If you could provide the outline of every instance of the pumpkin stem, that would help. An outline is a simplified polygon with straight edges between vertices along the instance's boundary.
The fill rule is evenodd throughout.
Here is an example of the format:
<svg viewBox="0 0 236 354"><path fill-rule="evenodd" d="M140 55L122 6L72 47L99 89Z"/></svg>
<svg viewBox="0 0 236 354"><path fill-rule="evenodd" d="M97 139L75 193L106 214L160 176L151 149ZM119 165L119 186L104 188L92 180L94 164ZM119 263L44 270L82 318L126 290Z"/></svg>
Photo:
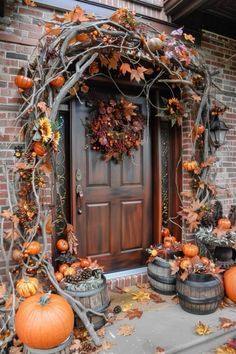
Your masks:
<svg viewBox="0 0 236 354"><path fill-rule="evenodd" d="M51 293L51 291L49 291L49 292L41 296L39 300L39 304L44 305L48 304Z"/></svg>

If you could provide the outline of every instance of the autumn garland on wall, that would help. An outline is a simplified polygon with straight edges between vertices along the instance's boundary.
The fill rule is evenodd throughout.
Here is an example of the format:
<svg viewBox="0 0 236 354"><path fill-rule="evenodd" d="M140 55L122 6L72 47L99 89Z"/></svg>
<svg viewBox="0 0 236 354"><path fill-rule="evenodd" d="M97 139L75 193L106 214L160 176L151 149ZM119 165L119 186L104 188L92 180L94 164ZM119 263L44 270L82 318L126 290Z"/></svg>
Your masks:
<svg viewBox="0 0 236 354"><path fill-rule="evenodd" d="M114 99L110 99L108 103L101 101L100 103L95 117L87 120L86 127L87 133L90 138L90 143L93 150L101 153L105 161L114 160L118 162L123 159L124 155L132 156L134 150L137 150L142 143L144 126L145 121L143 116L137 111L137 107L131 102L122 97L117 103Z"/></svg>
<svg viewBox="0 0 236 354"><path fill-rule="evenodd" d="M194 135L192 161L190 173L196 178L196 186L191 195L185 196L191 198L191 205L181 211L189 226L198 227L201 218L200 211L205 213L207 204L214 195L214 187L210 188L209 171L216 158L208 155L209 131L210 89L213 80L202 59L194 47L194 38L180 29L169 35L160 32L136 17L126 9L119 9L108 19L101 19L86 14L79 6L62 16L54 15L51 22L45 24L45 35L39 42L36 53L25 69L25 73L20 72L15 81L23 100L16 123L22 123L25 139L25 145L16 148L14 166L5 166L8 190L9 210L3 210L1 228L1 248L6 266L6 273L10 286L1 295L6 299L13 315L18 301L23 299L14 290L18 280L25 278L28 285L27 274L33 274L40 282L40 286L47 290L51 287L45 279L47 279L58 293L67 297L57 282L51 262L45 258L48 251L47 239L58 219L50 219L51 207L46 201L46 188L52 189L52 181L60 198L60 190L56 173L52 177L52 171L56 172L56 153L58 149L61 122L58 117L59 105L73 98L78 98L82 105L89 90L89 78L100 75L111 81L124 98L116 101L101 102L96 116L87 126L89 136L93 147L99 148L106 160L120 160L124 154L130 154L141 145L145 121L128 97L117 84L117 79L124 79L140 83L140 93L150 102L149 93L153 85L166 86L170 93L165 107L158 107L152 103L159 117L163 111L167 118L181 125L182 119L188 119L192 105L197 111L193 129ZM73 308L82 320L97 345L100 341L87 319L87 310L78 302L70 298ZM72 227L64 215L66 228L64 234L57 235L58 239L67 238L72 255L76 257L77 241ZM12 256L18 264L16 272L11 272L9 265ZM34 242L40 243L36 254L26 250ZM202 141L201 154L197 152L198 141ZM205 131L199 132L199 126L204 126ZM32 5L33 1L27 0L28 5ZM30 289L35 289L37 282ZM9 341L7 335L5 342Z"/></svg>

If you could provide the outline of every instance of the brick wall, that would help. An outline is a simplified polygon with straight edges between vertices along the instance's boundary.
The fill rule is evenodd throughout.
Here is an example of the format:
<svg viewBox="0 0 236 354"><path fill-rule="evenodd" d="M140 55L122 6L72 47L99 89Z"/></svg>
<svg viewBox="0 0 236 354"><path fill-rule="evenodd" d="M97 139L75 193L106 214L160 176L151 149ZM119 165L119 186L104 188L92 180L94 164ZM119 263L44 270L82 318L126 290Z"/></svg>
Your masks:
<svg viewBox="0 0 236 354"><path fill-rule="evenodd" d="M1 148L0 155L0 208L6 208L7 204L7 199L6 182L4 174L4 167L12 163L13 150L9 150L9 143L14 141L17 145L17 140L15 135L20 129L16 125L15 120L20 102L17 90L14 84L15 75L20 67L25 65L32 52L34 47L37 43L37 39L42 35L42 23L51 18L52 10L41 7L32 8L22 5L20 1L10 0L6 0L6 6L5 17L0 19L0 144ZM226 122L231 128L227 138L227 144L219 149L218 154L219 157L217 182L220 186L229 188L232 195L225 197L223 193L225 213L227 213L230 205L236 202L234 194L236 191L236 135L234 122L236 114L236 97L235 93L236 87L236 56L232 60L226 61L231 56L235 54L236 46L236 41L207 32L203 32L202 48L208 64L210 64L212 68L216 67L221 69L221 72L216 79L217 83L222 89L221 93L216 95L218 99L230 106L230 110L224 116ZM191 121L186 121L183 127L183 159L192 158L191 142L189 139L189 133L191 129ZM143 11L149 16L157 16L162 20L166 19L165 15L162 10L156 11L155 15L149 6L142 8L136 6L136 10ZM124 5L129 2L124 0L119 0L119 4L114 0L100 0L99 2L114 6ZM190 181L188 173L184 172L183 177L183 190L188 190ZM162 6L162 1L160 0L160 6Z"/></svg>

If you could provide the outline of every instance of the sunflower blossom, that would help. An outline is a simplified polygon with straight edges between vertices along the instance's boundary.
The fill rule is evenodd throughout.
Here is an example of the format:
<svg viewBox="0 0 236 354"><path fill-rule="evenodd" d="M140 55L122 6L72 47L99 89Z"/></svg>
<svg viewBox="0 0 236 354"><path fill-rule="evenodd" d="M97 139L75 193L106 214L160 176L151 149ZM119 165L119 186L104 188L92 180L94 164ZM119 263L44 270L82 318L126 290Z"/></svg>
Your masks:
<svg viewBox="0 0 236 354"><path fill-rule="evenodd" d="M61 136L59 131L57 131L53 133L52 140L52 146L55 152L56 151L58 150L58 148L60 137Z"/></svg>
<svg viewBox="0 0 236 354"><path fill-rule="evenodd" d="M41 133L43 143L44 142L48 142L52 137L52 130L50 122L48 118L46 117L39 119L39 129Z"/></svg>

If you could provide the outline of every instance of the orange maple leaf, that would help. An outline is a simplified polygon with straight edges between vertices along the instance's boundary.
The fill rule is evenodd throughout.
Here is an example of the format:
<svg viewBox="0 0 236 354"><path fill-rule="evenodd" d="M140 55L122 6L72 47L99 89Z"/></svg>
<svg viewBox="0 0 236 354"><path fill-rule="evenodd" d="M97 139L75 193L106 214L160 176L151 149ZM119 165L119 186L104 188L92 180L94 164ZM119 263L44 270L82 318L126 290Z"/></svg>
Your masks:
<svg viewBox="0 0 236 354"><path fill-rule="evenodd" d="M119 69L122 73L124 76L127 72L131 73L131 71L130 64L126 63L122 63L122 64Z"/></svg>
<svg viewBox="0 0 236 354"><path fill-rule="evenodd" d="M137 80L135 81L140 82L141 80L145 80L144 75L144 73L148 70L142 66L138 66L137 69L131 69L131 81L133 80Z"/></svg>
<svg viewBox="0 0 236 354"><path fill-rule="evenodd" d="M185 39L185 40L189 41L193 43L195 42L195 38L190 34L183 33L183 35Z"/></svg>
<svg viewBox="0 0 236 354"><path fill-rule="evenodd" d="M87 15L86 17L84 10L79 7L81 6L76 6L74 10L65 13L64 16L65 21L70 22L85 22L89 20L90 19Z"/></svg>
<svg viewBox="0 0 236 354"><path fill-rule="evenodd" d="M101 54L100 53L99 58L102 66L103 66L107 67L109 63L109 61L105 55Z"/></svg>
<svg viewBox="0 0 236 354"><path fill-rule="evenodd" d="M38 6L33 2L35 1L29 0L23 0L24 4L28 6L34 7Z"/></svg>
<svg viewBox="0 0 236 354"><path fill-rule="evenodd" d="M209 156L205 161L201 163L201 167L204 168L209 167L216 161L216 157L214 156Z"/></svg>
<svg viewBox="0 0 236 354"><path fill-rule="evenodd" d="M99 67L97 63L95 62L94 62L90 65L89 70L90 75L94 75L98 73L99 71Z"/></svg>
<svg viewBox="0 0 236 354"><path fill-rule="evenodd" d="M117 69L117 67L120 57L120 53L116 51L116 53L115 51L110 59L109 58L108 64L108 68L111 69L115 69L113 70Z"/></svg>
<svg viewBox="0 0 236 354"><path fill-rule="evenodd" d="M61 31L60 27L56 26L53 25L55 24L50 23L46 23L44 29L45 27L45 33L46 31L47 35L52 36L58 36L61 32Z"/></svg>

